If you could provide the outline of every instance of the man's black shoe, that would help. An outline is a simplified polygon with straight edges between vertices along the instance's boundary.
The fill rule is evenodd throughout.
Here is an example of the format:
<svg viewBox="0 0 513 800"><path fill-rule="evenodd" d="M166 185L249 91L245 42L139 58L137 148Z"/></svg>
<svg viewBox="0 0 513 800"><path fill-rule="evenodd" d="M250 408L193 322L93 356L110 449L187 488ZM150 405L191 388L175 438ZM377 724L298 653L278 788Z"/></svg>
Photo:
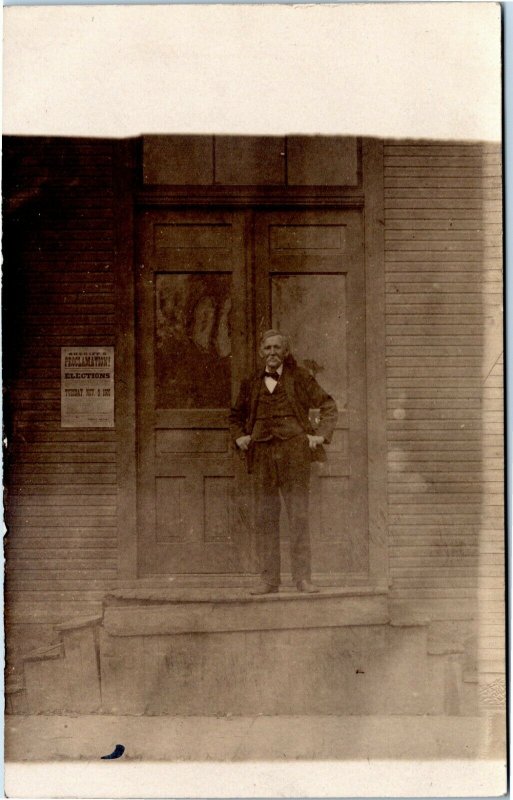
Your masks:
<svg viewBox="0 0 513 800"><path fill-rule="evenodd" d="M307 593L319 593L319 589L308 581L307 580L303 580L296 583L298 592Z"/></svg>
<svg viewBox="0 0 513 800"><path fill-rule="evenodd" d="M271 585L266 583L262 583L249 592L252 595L264 595L274 593L278 593L279 589L278 586Z"/></svg>

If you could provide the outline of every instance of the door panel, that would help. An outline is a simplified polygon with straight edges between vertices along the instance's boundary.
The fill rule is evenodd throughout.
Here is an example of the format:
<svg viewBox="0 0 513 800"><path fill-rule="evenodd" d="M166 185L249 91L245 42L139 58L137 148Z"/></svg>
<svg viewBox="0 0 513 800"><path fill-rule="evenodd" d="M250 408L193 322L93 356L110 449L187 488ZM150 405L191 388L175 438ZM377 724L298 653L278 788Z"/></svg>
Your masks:
<svg viewBox="0 0 513 800"><path fill-rule="evenodd" d="M345 274L303 274L271 274L271 304L273 325L288 332L294 344L294 351L306 367L328 388L341 410L347 407L348 376L347 361L347 279ZM335 329L338 335L333 335Z"/></svg>
<svg viewBox="0 0 513 800"><path fill-rule="evenodd" d="M139 574L243 573L251 569L253 552L247 480L243 466L230 444L228 432L228 409L246 366L248 338L247 283L243 216L226 212L176 212L154 211L144 213L140 227L140 262L137 286L138 354L139 537Z"/></svg>
<svg viewBox="0 0 513 800"><path fill-rule="evenodd" d="M279 212L258 214L256 224L257 314L259 333L272 326L286 332L291 338L293 353L300 365L308 369L337 402L339 417L332 443L326 447L329 462L312 465L311 510L312 566L314 574L365 577L368 571L366 396L365 366L365 283L363 249L363 224L361 212L354 210L343 211ZM282 508L282 562L287 570L289 564L287 518ZM311 409L311 418L315 422L316 410Z"/></svg>
<svg viewBox="0 0 513 800"><path fill-rule="evenodd" d="M157 408L220 408L229 407L231 398L231 346L229 326L230 322L232 278L231 273L171 273L157 272L155 276L155 345L155 400Z"/></svg>

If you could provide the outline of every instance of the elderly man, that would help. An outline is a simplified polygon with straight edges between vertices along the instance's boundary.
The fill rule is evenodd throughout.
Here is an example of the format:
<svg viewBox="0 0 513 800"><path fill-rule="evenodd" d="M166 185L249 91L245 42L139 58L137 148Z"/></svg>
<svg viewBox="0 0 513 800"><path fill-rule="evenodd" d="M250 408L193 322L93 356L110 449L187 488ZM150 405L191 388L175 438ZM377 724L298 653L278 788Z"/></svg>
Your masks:
<svg viewBox="0 0 513 800"><path fill-rule="evenodd" d="M311 583L311 561L308 517L310 466L312 460L327 460L322 443L329 443L337 420L337 408L333 398L323 390L309 372L298 366L289 352L288 338L276 330L268 330L262 337L259 352L266 365L250 379L243 382L236 404L232 409L230 419L232 436L238 448L246 452L249 471L253 473L255 489L257 550L260 564L261 583L251 594L265 594L278 592L280 581L280 543L279 539L280 491L283 497L289 520L292 577L299 592L319 592ZM309 409L320 409L320 421L316 431L309 420Z"/></svg>

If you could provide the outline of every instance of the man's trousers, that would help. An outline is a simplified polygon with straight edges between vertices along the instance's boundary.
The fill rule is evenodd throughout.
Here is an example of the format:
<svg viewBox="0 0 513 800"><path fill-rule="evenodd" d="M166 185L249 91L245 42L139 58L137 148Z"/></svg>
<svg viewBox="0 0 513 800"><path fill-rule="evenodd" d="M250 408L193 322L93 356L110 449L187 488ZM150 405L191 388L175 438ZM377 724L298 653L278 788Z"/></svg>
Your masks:
<svg viewBox="0 0 513 800"><path fill-rule="evenodd" d="M279 528L281 491L288 516L290 536L291 572L294 582L311 579L311 556L309 530L309 489L311 462L310 450L307 435L303 434L286 440L274 439L268 442L257 442L253 443L253 474L255 490L257 552L262 580L269 585L278 586L280 582L280 537Z"/></svg>

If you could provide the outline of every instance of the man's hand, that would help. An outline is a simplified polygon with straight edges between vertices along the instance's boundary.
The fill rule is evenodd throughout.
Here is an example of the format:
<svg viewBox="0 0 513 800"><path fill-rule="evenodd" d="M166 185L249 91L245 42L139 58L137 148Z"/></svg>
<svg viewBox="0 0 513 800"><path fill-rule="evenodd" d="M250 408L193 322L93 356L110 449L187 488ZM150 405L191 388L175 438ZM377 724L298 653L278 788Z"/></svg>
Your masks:
<svg viewBox="0 0 513 800"><path fill-rule="evenodd" d="M247 451L250 443L251 441L251 436L249 435L245 435L236 439L236 443L239 449L244 450L242 451Z"/></svg>
<svg viewBox="0 0 513 800"><path fill-rule="evenodd" d="M311 435L307 434L310 449L315 450L318 445L322 445L324 442L324 437L322 436Z"/></svg>

